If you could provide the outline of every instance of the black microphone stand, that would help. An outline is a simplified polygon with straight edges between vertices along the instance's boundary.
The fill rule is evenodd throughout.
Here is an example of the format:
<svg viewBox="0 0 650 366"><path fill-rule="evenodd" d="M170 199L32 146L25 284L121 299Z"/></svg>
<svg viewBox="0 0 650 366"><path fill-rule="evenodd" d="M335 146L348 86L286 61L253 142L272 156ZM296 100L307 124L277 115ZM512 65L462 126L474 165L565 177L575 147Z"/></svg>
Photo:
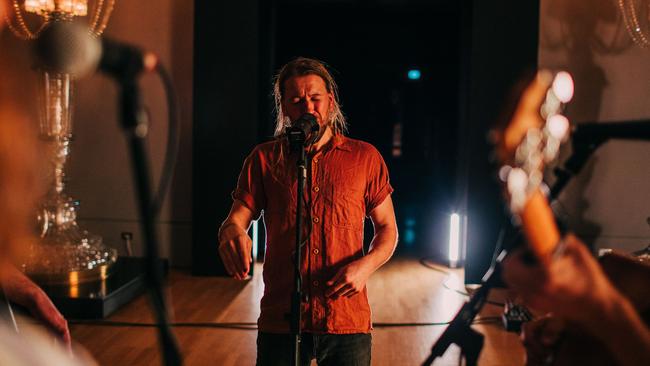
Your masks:
<svg viewBox="0 0 650 366"><path fill-rule="evenodd" d="M431 365L437 357L441 357L452 343L458 345L461 350L461 355L465 357L467 366L475 366L483 346L485 336L471 328L472 323L487 300L490 290L499 282L501 269L499 265L507 255L509 250L522 236L517 234L512 238L510 243L499 254L495 262L488 270L482 279L481 287L476 290L458 312L447 328L434 344L429 355L422 365ZM558 167L554 171L558 177L550 190L550 201L554 201L572 177L578 174L590 156L606 139L602 139L591 143L574 143L572 154L562 167ZM503 240L508 235L501 235L498 240L497 247L501 247ZM505 231L512 230L512 226L508 225Z"/></svg>
<svg viewBox="0 0 650 366"><path fill-rule="evenodd" d="M120 88L120 113L122 127L125 131L128 138L132 161L132 168L135 181L144 238L145 250L145 279L153 309L156 317L159 334L159 340L162 350L164 365L171 366L182 365L182 360L176 339L170 328L167 317L166 300L163 291L163 279L162 268L158 264L158 242L154 222L154 208L152 202L150 174L145 145L148 129L147 116L140 103L140 92L134 77L125 77L118 80Z"/></svg>
<svg viewBox="0 0 650 366"><path fill-rule="evenodd" d="M294 289L291 300L290 328L294 339L293 346L293 356L292 365L296 366L300 365L300 349L302 333L301 330L301 315L302 287L302 280L300 268L301 264L302 228L302 199L306 177L306 164L305 141L304 137L297 139L289 137L289 140L291 152L297 152L298 156L296 164L297 178L296 217L296 222L295 241L296 245L294 253Z"/></svg>

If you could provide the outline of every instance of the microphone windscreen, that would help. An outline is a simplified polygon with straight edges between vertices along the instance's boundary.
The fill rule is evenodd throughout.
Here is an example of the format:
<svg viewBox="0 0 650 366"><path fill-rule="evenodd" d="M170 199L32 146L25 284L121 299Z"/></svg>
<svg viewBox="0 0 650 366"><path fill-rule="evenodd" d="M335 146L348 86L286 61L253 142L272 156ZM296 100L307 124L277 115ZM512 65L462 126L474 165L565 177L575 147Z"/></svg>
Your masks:
<svg viewBox="0 0 650 366"><path fill-rule="evenodd" d="M37 62L37 66L51 72L66 73L79 77L83 76L95 70L99 62L101 55L101 44L98 39L92 36L87 28L75 22L65 21L54 21L43 30L35 42L34 51Z"/></svg>

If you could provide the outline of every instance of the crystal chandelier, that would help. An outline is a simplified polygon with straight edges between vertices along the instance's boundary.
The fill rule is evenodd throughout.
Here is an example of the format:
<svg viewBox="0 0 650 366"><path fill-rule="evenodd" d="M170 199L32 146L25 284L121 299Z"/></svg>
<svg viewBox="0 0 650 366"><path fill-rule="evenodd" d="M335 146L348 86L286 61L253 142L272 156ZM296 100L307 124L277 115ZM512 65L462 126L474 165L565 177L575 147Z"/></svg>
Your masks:
<svg viewBox="0 0 650 366"><path fill-rule="evenodd" d="M87 2L84 0L60 0L55 2L54 0L25 0L24 7L25 11L40 14L47 14L58 11L75 16L87 16Z"/></svg>
<svg viewBox="0 0 650 366"><path fill-rule="evenodd" d="M39 111L40 137L48 145L52 179L50 189L40 204L38 212L38 228L41 240L31 248L23 266L24 271L38 282L46 284L67 283L74 284L106 278L117 258L117 251L105 246L101 237L89 233L78 226L76 222L76 214L79 202L64 194L65 182L64 167L69 154L72 132L72 115L74 83L74 75L50 70L39 69L39 91L38 95ZM88 28L90 33L95 36L101 35L106 26L114 5L114 0L95 0L89 10L89 0L12 0L13 17L7 20L9 27L16 36L25 40L38 39L40 32L53 22L67 22L79 17L88 17Z"/></svg>
<svg viewBox="0 0 650 366"><path fill-rule="evenodd" d="M650 48L650 35L648 34L650 22L650 3L646 0L618 0L619 8L628 33L633 41L638 45L644 48Z"/></svg>

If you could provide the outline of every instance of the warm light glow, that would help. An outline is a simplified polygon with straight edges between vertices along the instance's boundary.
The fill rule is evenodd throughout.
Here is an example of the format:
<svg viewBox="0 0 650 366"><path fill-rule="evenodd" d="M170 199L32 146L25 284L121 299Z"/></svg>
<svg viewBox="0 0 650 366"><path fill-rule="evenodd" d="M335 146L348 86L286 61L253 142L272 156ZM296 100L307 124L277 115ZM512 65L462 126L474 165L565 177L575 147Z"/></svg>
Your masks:
<svg viewBox="0 0 650 366"><path fill-rule="evenodd" d="M500 168L498 173L499 179L503 182L507 182L507 179L512 167L508 166L509 165L505 165Z"/></svg>
<svg viewBox="0 0 650 366"><path fill-rule="evenodd" d="M74 8L73 15L78 16L85 16L87 15L88 7L86 2L85 1L82 1L75 3Z"/></svg>
<svg viewBox="0 0 650 366"><path fill-rule="evenodd" d="M56 11L75 16L86 16L88 8L87 4L87 0L26 0L24 4L25 11L39 14L50 13Z"/></svg>
<svg viewBox="0 0 650 366"><path fill-rule="evenodd" d="M107 271L108 267L106 266L101 266L100 269L100 279L102 280L106 280L108 277L108 273Z"/></svg>
<svg viewBox="0 0 650 366"><path fill-rule="evenodd" d="M450 217L450 224L449 247L449 256L450 266L455 267L459 259L460 228L460 216L454 212Z"/></svg>
<svg viewBox="0 0 650 366"><path fill-rule="evenodd" d="M572 99L574 92L574 85L573 80L571 76L568 72L564 71L557 73L553 82L552 89L554 93L557 97L562 103L568 103Z"/></svg>
<svg viewBox="0 0 650 366"><path fill-rule="evenodd" d="M79 295L79 273L76 271L73 271L69 272L69 297L72 298L77 298Z"/></svg>
<svg viewBox="0 0 650 366"><path fill-rule="evenodd" d="M54 0L25 0L24 7L27 12L39 13L55 11L55 7Z"/></svg>
<svg viewBox="0 0 650 366"><path fill-rule="evenodd" d="M558 140L563 141L566 136L569 129L569 121L566 117L562 115L556 114L557 115L552 115L549 119L547 123L547 127L549 132L552 136Z"/></svg>

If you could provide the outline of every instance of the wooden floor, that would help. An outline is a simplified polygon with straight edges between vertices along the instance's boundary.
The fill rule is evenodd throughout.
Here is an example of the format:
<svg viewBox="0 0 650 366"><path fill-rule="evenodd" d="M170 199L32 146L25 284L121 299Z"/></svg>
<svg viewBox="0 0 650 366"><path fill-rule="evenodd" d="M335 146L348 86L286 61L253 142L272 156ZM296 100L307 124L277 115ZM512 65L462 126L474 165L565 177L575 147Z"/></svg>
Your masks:
<svg viewBox="0 0 650 366"><path fill-rule="evenodd" d="M419 365L428 355L432 344L444 330L445 326L415 326L383 327L380 323L433 323L449 321L464 301L464 296L447 288L463 290L462 271L457 270L446 274L429 269L412 259L393 259L372 277L368 285L374 323L372 365ZM253 280L243 282L222 278L193 277L186 273L174 271L170 274L168 294L172 305L173 321L177 323L255 323L259 313L259 301L262 295L261 266L257 266ZM103 365L160 365L160 360L155 327L91 325L72 324L71 330L74 340L82 345ZM244 326L252 329L228 329L213 327L178 326L174 328L186 365L254 365L256 351L254 326ZM486 336L485 345L479 360L480 365L522 365L523 351L517 335L504 331L500 323L493 322L473 326ZM109 317L110 321L152 323L147 297L142 296ZM459 350L453 347L433 365L458 365ZM487 320L501 314L501 308L494 305L486 305L479 317Z"/></svg>

